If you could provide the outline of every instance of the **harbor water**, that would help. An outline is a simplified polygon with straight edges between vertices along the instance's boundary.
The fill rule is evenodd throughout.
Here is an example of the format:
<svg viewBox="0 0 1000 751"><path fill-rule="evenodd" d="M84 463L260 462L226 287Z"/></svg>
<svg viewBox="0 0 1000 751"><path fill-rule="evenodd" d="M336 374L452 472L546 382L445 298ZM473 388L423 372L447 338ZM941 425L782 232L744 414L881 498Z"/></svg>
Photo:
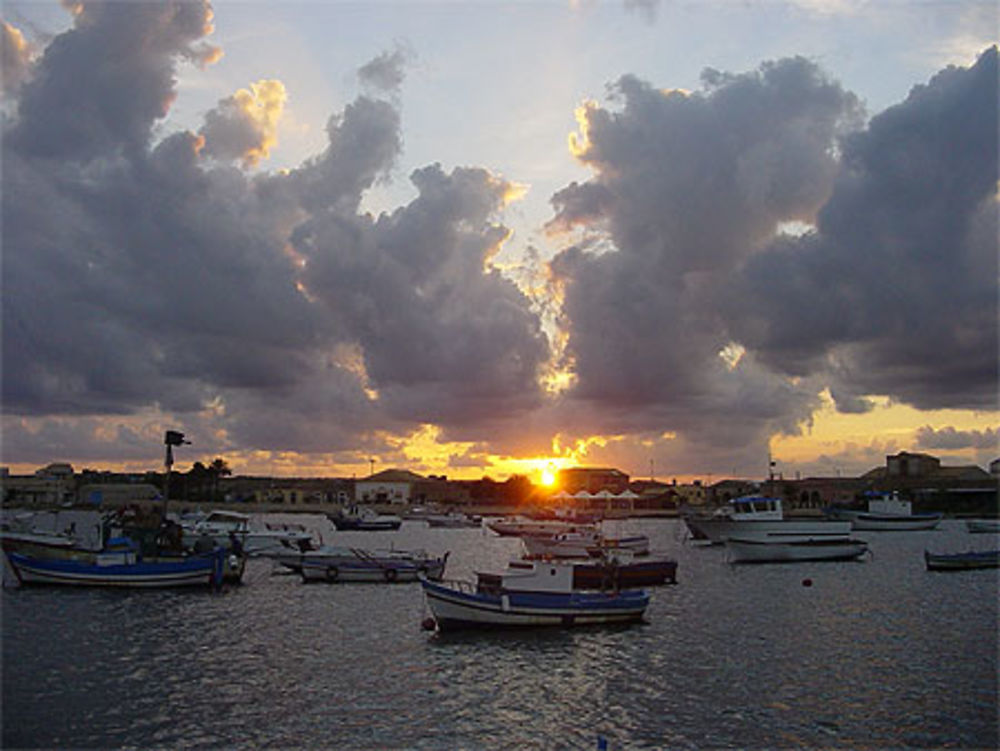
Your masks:
<svg viewBox="0 0 1000 751"><path fill-rule="evenodd" d="M678 584L654 589L645 622L634 626L438 634L420 628L428 614L419 584L303 584L297 576L276 574L268 560L251 560L243 585L218 593L195 591L128 592L39 588L5 589L2 595L2 748L224 748L427 749L997 748L998 744L998 570L934 574L925 570L922 551L954 552L997 547L997 535L970 535L960 521L946 520L935 531L855 534L870 543L871 556L852 562L733 565L722 547L706 547L687 540L679 520L633 520L613 524L614 531L648 533L654 550L678 559ZM288 517L337 544L449 551L448 578L501 568L519 552L519 541L476 529L434 529L410 520L397 532L336 532L322 516Z"/></svg>

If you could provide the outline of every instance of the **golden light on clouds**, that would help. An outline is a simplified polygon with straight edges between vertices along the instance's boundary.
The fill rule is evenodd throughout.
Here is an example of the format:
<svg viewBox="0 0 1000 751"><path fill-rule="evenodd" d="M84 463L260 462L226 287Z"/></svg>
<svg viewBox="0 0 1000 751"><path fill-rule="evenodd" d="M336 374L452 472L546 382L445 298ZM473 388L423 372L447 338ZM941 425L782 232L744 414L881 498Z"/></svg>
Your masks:
<svg viewBox="0 0 1000 751"><path fill-rule="evenodd" d="M574 116L579 128L579 132L571 132L568 137L568 145L570 153L576 157L580 157L584 155L591 146L590 137L590 112L598 107L597 103L592 100L587 100L575 109Z"/></svg>
<svg viewBox="0 0 1000 751"><path fill-rule="evenodd" d="M250 89L239 89L232 97L233 101L243 115L251 121L260 137L259 143L247 150L243 156L243 162L249 166L254 166L269 155L270 149L277 144L277 127L287 100L287 94L283 84L280 80L269 79L250 84Z"/></svg>

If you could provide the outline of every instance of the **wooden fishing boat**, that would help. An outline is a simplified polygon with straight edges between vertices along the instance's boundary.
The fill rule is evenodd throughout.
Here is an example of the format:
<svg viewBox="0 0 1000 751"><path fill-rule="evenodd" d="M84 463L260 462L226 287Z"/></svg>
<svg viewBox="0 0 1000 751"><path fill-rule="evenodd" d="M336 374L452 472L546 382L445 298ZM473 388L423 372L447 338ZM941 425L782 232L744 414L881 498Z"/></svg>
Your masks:
<svg viewBox="0 0 1000 751"><path fill-rule="evenodd" d="M433 580L440 580L443 576L449 554L433 556L422 550L376 550L326 545L313 550L298 552L290 551L276 552L268 556L283 566L299 573L304 581L392 583L417 581L418 575L422 574Z"/></svg>

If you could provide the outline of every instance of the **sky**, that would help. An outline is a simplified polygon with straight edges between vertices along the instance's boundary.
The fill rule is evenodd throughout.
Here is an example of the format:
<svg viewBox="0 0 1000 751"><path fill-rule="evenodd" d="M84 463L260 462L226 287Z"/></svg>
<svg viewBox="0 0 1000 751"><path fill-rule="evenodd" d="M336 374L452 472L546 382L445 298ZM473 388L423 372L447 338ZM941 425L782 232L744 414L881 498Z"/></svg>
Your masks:
<svg viewBox="0 0 1000 751"><path fill-rule="evenodd" d="M612 466L641 479L763 478L772 459L782 476L855 476L902 450L932 453L946 464L987 464L1000 455L998 376L997 12L995 2L863 0L480 2L6 2L2 8L2 465L23 474L55 461L88 468L139 471L162 469L164 431L179 430L192 442L175 450L175 470L222 456L235 474L361 477L388 467L459 478L530 476L567 466Z"/></svg>

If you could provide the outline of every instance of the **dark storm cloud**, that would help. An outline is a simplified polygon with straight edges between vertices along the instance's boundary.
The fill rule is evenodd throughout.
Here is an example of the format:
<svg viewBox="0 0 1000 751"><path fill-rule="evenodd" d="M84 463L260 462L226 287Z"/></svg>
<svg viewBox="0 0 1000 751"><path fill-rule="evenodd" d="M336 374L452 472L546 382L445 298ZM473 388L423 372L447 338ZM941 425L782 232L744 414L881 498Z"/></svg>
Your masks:
<svg viewBox="0 0 1000 751"><path fill-rule="evenodd" d="M920 408L996 408L998 375L997 266L997 49L987 50L971 69L949 68L912 91L906 101L873 118L869 127L843 141L843 167L834 192L820 214L816 232L797 240L786 240L751 258L727 291L726 315L734 335L776 370L795 375L827 371L838 391L847 399L867 394L885 394Z"/></svg>
<svg viewBox="0 0 1000 751"><path fill-rule="evenodd" d="M20 94L18 124L5 136L20 153L55 158L87 160L121 149L139 153L148 145L152 123L165 115L174 95L174 62L180 56L200 63L212 59L217 50L199 41L210 29L211 10L208 3L182 1L165 3L79 3L73 6L77 18L73 29L56 37L36 64L31 81Z"/></svg>
<svg viewBox="0 0 1000 751"><path fill-rule="evenodd" d="M309 292L325 303L341 331L349 332L364 350L366 367L389 414L399 419L446 423L462 422L532 406L538 398L537 373L548 352L537 316L529 311L528 301L515 285L497 272L485 270L487 260L497 251L508 230L491 222L511 185L478 168L458 168L448 174L435 165L415 171L410 178L420 193L408 206L378 218L336 215L304 225L295 235L296 248L309 260L304 278Z"/></svg>
<svg viewBox="0 0 1000 751"><path fill-rule="evenodd" d="M758 72L736 76L707 70L701 93L663 92L633 77L623 77L611 92L624 103L618 112L589 104L576 147L579 158L596 172L588 183L571 185L553 196L556 215L550 227L607 230L613 250L582 244L559 255L551 265L554 281L564 289L563 324L569 335L566 353L579 379L570 396L642 415L641 422L731 447L781 425L790 430L815 407L815 392L769 376L753 358L734 351L728 362L719 356L732 339L711 301L739 264L772 235L778 222L809 217L828 196L837 167L832 148L837 134L858 120L858 101L802 58L764 64Z"/></svg>
<svg viewBox="0 0 1000 751"><path fill-rule="evenodd" d="M267 152L285 93L278 81L263 81L220 101L199 133L176 132L154 142L152 134L174 96L175 64L204 52L210 10L205 4L86 4L80 10L73 29L53 39L24 88L19 117L10 121L3 142L3 404L8 447L58 449L60 434L70 441L94 435L93 424L51 419L39 431L14 416L122 414L125 421L159 409L185 414L185 429L201 435L200 450L241 448L324 452L377 447L365 433L411 431L418 422L461 423L501 410L525 409L537 403L536 373L548 350L537 319L517 287L487 265L509 232L495 221L512 185L480 169L426 167L411 176L420 194L412 203L380 218L358 212L365 191L389 174L401 151L400 115L390 103L363 95L329 119L327 150L294 170L252 177L226 161L251 166ZM389 55L364 68L370 78L403 62Z"/></svg>

